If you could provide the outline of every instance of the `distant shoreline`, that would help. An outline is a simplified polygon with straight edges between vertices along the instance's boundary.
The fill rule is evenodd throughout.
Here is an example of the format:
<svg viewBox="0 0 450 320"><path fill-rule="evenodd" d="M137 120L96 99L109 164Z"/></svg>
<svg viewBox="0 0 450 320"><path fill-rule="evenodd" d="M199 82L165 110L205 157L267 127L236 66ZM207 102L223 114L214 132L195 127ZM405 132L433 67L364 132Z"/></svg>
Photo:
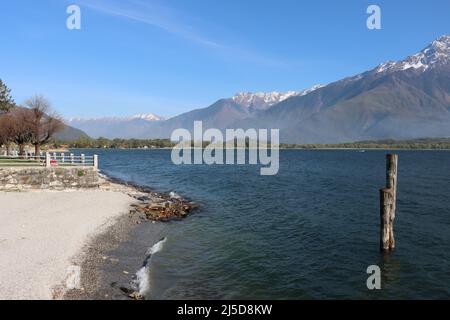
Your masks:
<svg viewBox="0 0 450 320"><path fill-rule="evenodd" d="M395 150L416 151L450 151L450 147L448 148L383 148L358 148L354 147L356 148L280 148L280 150L305 150L309 151L320 150L353 150L358 151L362 150L369 151L375 151L377 150L382 151Z"/></svg>
<svg viewBox="0 0 450 320"><path fill-rule="evenodd" d="M361 149L374 150L378 149L383 150L420 150L450 150L450 138L445 137L441 138L421 138L405 140L395 140L391 139L379 140L370 140L349 142L331 143L278 143L279 149L323 150L350 150ZM100 138L96 139L86 138L87 139L73 141L69 142L65 141L53 141L47 145L49 148L82 149L97 149L138 150L142 149L147 150L160 150L171 149L178 145L168 139L112 139ZM203 149L211 144L207 141L202 141ZM184 145L191 145L193 148L193 143L188 141L184 141ZM246 140L247 149L252 143ZM227 148L223 143L217 142L220 146ZM270 147L270 141L267 146Z"/></svg>
<svg viewBox="0 0 450 320"><path fill-rule="evenodd" d="M325 150L329 151L336 150L340 151L345 150L354 150L359 151L357 150L373 151L377 150L381 151L392 150L418 151L450 151L450 147L444 148L410 148L395 147L391 148L387 147L382 147L378 148L370 147L366 148L366 147L350 147L346 148L344 147L320 147L314 148L292 147L280 147L279 150L301 150L308 151L321 150ZM161 150L172 150L172 148L150 148L146 149L142 148L69 148L72 150L81 150L85 149L98 150L140 150L144 151ZM239 150L239 148L235 148L235 150ZM197 149L196 147L191 149ZM250 149L249 147L245 150ZM229 148L224 148L225 150Z"/></svg>

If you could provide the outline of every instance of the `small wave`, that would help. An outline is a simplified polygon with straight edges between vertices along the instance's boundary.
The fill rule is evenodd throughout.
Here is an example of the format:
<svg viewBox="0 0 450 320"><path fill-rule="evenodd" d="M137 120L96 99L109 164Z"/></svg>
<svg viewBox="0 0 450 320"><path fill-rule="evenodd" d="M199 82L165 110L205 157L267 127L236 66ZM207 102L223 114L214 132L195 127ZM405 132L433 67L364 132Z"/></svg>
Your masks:
<svg viewBox="0 0 450 320"><path fill-rule="evenodd" d="M137 271L136 276L135 282L138 291L141 296L145 296L150 290L149 271L146 267L143 267Z"/></svg>
<svg viewBox="0 0 450 320"><path fill-rule="evenodd" d="M171 198L176 199L181 199L181 196L174 192L170 192L169 195Z"/></svg>
<svg viewBox="0 0 450 320"><path fill-rule="evenodd" d="M146 255L149 256L154 254L162 250L163 246L167 239L168 238L164 238L162 239L150 248L147 250Z"/></svg>
<svg viewBox="0 0 450 320"><path fill-rule="evenodd" d="M142 267L136 273L134 282L140 295L144 296L150 292L150 261L152 256L163 249L163 246L167 239L168 238L163 238L154 245L147 250L146 254L146 258L144 262Z"/></svg>

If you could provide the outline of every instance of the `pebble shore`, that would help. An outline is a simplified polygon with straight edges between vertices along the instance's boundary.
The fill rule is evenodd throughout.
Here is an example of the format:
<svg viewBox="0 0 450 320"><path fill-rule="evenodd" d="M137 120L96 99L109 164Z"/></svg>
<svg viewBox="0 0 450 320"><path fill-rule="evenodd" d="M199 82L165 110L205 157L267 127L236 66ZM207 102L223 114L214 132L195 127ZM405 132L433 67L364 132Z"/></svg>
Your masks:
<svg viewBox="0 0 450 320"><path fill-rule="evenodd" d="M148 246L156 243L165 236L166 223L171 221L184 219L197 207L195 203L184 199L173 193L168 194L155 192L147 188L138 186L119 180L114 179L101 175L100 180L100 190L124 193L133 199L127 215L123 215L116 223L93 239L85 249L85 253L80 263L82 271L81 278L82 288L67 291L63 298L69 300L91 299L116 300L130 299L135 300L141 300L145 298L138 293L136 286L133 283L137 269L141 264ZM145 233L145 243L130 243L130 238L137 238Z"/></svg>

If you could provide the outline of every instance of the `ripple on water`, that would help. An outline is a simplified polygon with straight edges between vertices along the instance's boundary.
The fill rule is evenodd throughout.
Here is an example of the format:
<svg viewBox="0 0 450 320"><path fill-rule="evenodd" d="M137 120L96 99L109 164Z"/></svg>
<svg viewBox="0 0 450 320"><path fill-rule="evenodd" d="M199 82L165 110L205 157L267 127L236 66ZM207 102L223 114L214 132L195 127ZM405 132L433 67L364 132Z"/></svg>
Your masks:
<svg viewBox="0 0 450 320"><path fill-rule="evenodd" d="M262 177L255 166L174 166L170 161L170 151L166 150L101 151L101 168L113 175L164 191L173 192L202 203L202 209L184 221L171 223L167 227L168 240L161 251L152 258L150 272L151 298L230 298L271 298L276 299L295 298L448 298L450 278L448 263L450 259L450 152L426 151L399 151L399 179L398 210L395 228L398 247L393 255L383 256L378 253L378 189L385 184L385 151L369 151L362 153L351 151L321 151L281 150L280 170L278 176ZM381 266L383 291L369 292L366 287L366 268L374 263Z"/></svg>

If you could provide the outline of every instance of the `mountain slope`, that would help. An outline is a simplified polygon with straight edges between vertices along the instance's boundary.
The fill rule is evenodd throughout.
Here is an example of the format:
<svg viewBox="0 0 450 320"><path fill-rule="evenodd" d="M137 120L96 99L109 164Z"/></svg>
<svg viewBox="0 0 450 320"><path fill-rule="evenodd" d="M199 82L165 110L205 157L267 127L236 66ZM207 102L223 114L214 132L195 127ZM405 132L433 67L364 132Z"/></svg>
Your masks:
<svg viewBox="0 0 450 320"><path fill-rule="evenodd" d="M236 123L244 127L269 128L279 128L282 141L293 143L330 143L368 139L434 137L450 135L450 37L444 36L435 41L421 52L402 61L385 63L368 72L330 84L309 94L290 98L272 107L249 121Z"/></svg>
<svg viewBox="0 0 450 320"><path fill-rule="evenodd" d="M260 92L256 93L238 93L233 97L219 100L212 105L206 108L198 109L185 113L162 122L153 124L151 128L149 134L151 138L169 138L174 130L179 128L183 128L192 132L194 121L202 121L204 128L216 128L220 129L235 128L235 124L241 121L248 121L263 111L282 101L294 96L300 96L315 90L321 86L314 86L314 87L303 91L297 92L292 91L284 93L275 92L267 93Z"/></svg>
<svg viewBox="0 0 450 320"><path fill-rule="evenodd" d="M56 133L53 138L54 140L59 141L72 142L81 138L87 138L88 136L86 133L79 129L66 125L64 129L61 131Z"/></svg>

